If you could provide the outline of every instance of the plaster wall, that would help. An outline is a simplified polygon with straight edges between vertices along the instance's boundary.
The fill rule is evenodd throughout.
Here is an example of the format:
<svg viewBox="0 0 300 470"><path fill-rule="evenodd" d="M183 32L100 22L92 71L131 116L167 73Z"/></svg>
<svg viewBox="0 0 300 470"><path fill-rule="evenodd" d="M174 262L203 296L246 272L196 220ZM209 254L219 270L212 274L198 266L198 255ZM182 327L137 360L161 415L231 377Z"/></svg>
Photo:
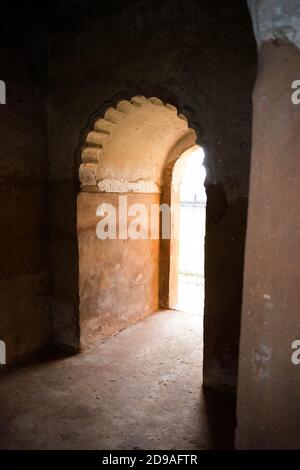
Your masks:
<svg viewBox="0 0 300 470"><path fill-rule="evenodd" d="M299 259L300 233L299 187L300 175L299 157L300 139L299 134L300 106L292 103L292 82L299 77L300 63L300 52L294 45L271 42L262 43L260 51L258 75L253 98L254 105L252 161L245 269L240 360L239 366L237 447L245 449L297 449L300 445L300 410L298 396L300 381L300 368L292 363L292 342L300 337L299 311L300 299L299 285L300 281Z"/></svg>
<svg viewBox="0 0 300 470"><path fill-rule="evenodd" d="M30 13L31 1L24 6L18 6L18 15L14 6L1 5L0 32L0 49L1 79L6 83L6 104L0 106L0 205L1 209L0 226L0 339L6 342L6 363L11 363L39 348L47 341L51 334L51 298L48 211L47 158L48 160L46 103L47 89L47 29L48 19L45 10L35 6L35 22Z"/></svg>
<svg viewBox="0 0 300 470"><path fill-rule="evenodd" d="M150 235L151 221L151 204L160 204L160 194L136 194L96 193L80 192L78 199L78 235L80 266L79 276L80 294L80 344L82 348L88 347L97 339L103 339L112 335L154 312L158 310L159 304L159 240L145 239L108 239L102 240L97 237L96 228L102 217L96 216L97 208L104 204L113 206L116 210L116 233L119 234L119 197L125 197L128 208L134 203L143 204L148 213L148 217L143 225ZM125 218L129 226L134 217L129 216Z"/></svg>
<svg viewBox="0 0 300 470"><path fill-rule="evenodd" d="M101 2L101 9L96 2L60 2L52 13L49 76L49 117L48 121L50 180L54 337L56 341L77 347L79 343L79 285L76 204L81 147L94 119L120 100L139 95L159 97L163 102L172 104L187 117L190 126L195 129L199 141L206 153L207 181L206 289L205 298L204 379L206 385L221 388L234 388L236 382L242 290L244 243L245 237L251 133L251 95L256 69L256 51L251 22L246 3L238 1L224 2L217 0L206 2L172 0L163 2L147 1L118 2L118 9L114 2Z"/></svg>

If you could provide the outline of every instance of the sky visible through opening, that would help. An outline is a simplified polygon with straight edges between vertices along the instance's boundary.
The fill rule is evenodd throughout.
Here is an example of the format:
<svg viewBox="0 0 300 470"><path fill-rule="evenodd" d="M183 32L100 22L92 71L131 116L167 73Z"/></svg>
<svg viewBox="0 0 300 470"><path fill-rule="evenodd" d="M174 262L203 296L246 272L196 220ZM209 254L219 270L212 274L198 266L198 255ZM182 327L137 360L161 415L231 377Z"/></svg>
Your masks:
<svg viewBox="0 0 300 470"><path fill-rule="evenodd" d="M203 164L204 154L203 149L199 147L188 157L183 172L180 187L180 202L179 251L177 298L177 309L188 312L195 313L202 315L204 306L204 249L205 227L206 201L206 196L204 184L205 180L205 170Z"/></svg>

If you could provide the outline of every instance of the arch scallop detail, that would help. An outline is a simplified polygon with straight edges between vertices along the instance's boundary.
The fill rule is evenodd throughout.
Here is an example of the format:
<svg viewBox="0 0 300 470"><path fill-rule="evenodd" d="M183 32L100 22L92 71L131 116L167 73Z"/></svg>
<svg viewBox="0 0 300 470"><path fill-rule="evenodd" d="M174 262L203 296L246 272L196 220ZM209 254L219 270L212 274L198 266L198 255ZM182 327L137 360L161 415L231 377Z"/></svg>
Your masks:
<svg viewBox="0 0 300 470"><path fill-rule="evenodd" d="M81 162L79 173L82 191L111 192L121 193L126 192L159 193L163 182L164 168L179 157L183 152L195 144L196 136L194 130L189 128L185 116L178 113L176 107L168 103L164 103L157 97L134 96L131 100L121 100L115 108L111 107L107 109L102 117L97 118L85 139L84 147L81 154Z"/></svg>

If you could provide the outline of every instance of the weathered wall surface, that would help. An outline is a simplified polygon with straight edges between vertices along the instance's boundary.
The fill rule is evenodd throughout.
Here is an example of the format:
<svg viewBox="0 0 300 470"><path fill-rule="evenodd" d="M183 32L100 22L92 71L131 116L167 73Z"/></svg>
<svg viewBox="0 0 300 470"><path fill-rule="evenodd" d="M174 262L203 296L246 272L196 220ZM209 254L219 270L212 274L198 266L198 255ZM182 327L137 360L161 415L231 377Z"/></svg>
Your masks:
<svg viewBox="0 0 300 470"><path fill-rule="evenodd" d="M89 346L96 339L108 337L114 334L157 310L159 306L158 288L159 284L159 240L143 239L137 240L129 239L99 239L96 234L96 227L102 217L95 216L98 206L110 204L116 209L117 235L119 230L119 197L126 197L126 204L128 208L134 203L143 204L147 210L149 218L145 222L146 229L151 227L151 204L160 204L160 194L136 194L96 193L80 192L78 199L78 234L80 265L79 275L80 283L80 343L82 348ZM125 217L129 227L134 217Z"/></svg>
<svg viewBox="0 0 300 470"><path fill-rule="evenodd" d="M260 45L258 74L254 95L253 142L248 226L247 237L240 359L237 414L238 424L236 442L238 449L300 449L300 411L298 395L300 384L300 367L292 364L292 342L300 337L299 311L300 291L299 249L300 245L300 210L299 206L300 174L299 156L300 140L299 128L300 120L300 106L292 103L292 82L300 77L300 49L288 42L292 37L293 16L290 10L290 20L283 16L274 19L272 9L261 13L257 31L265 31L265 24L270 25L269 13L273 22L273 37L267 42L258 34L257 38ZM289 6L294 5L299 13L300 2L286 2ZM283 40L283 36L287 31L289 35ZM283 29L282 22L286 22Z"/></svg>
<svg viewBox="0 0 300 470"><path fill-rule="evenodd" d="M163 103L156 97L147 98L140 96L135 96L129 100L122 100L118 103L117 108L108 108L103 117L96 120L86 138L79 173L81 186L96 186L97 190L104 192L160 192L163 182L162 178L165 165L179 157L182 152L194 144L197 137L194 129L189 129L186 120L183 116L179 117L176 107Z"/></svg>
<svg viewBox="0 0 300 470"><path fill-rule="evenodd" d="M273 41L293 44L298 48L300 48L300 30L299 26L300 22L300 4L299 0L268 0L264 1L254 0L248 0L248 5L251 13L255 35L258 45L262 45L266 41Z"/></svg>
<svg viewBox="0 0 300 470"><path fill-rule="evenodd" d="M78 323L78 255L76 233L76 201L80 148L91 121L112 103L107 101L114 97L114 106L119 99L128 99L136 95L155 96L176 106L189 120L206 152L208 204L206 249L205 382L209 386L231 387L235 385L241 302L244 238L247 203L251 130L251 95L256 65L256 52L251 23L246 2L234 1L230 2L214 1L205 2L172 0L161 2L150 1L104 2L57 2L52 13L49 82L49 138L51 191L52 261L54 296L55 339L78 346L78 329L74 328L72 338L65 333Z"/></svg>
<svg viewBox="0 0 300 470"><path fill-rule="evenodd" d="M171 190L171 181L166 181L166 174L171 175L174 164L184 151L194 145L197 137L195 131L189 128L185 117L178 115L177 108L154 97L134 96L129 100L121 100L115 108L108 108L103 115L96 120L87 135L81 155L81 163L79 170L81 189L78 200L77 222L79 237L79 273L80 295L79 299L80 343L81 347L88 347L95 339L107 337L146 316L158 310L160 305L169 308L170 248L165 252L163 243L159 243L160 231L160 208L161 190L170 200ZM95 213L101 208L99 215L108 217L108 240L103 240L101 246L95 235ZM145 219L139 227L139 234L135 233L131 234L131 223L127 221L127 211ZM162 234L167 228L170 238L171 232L171 220L164 215ZM88 237L81 235L87 224L90 231ZM97 208L95 201L103 203ZM145 212L144 218L140 212L140 208ZM119 222L119 214L115 211L121 212L121 222ZM172 253L172 265L176 262ZM105 223L105 217L98 225ZM126 241L119 239L124 237L125 232ZM160 293L157 287L160 282Z"/></svg>
<svg viewBox="0 0 300 470"><path fill-rule="evenodd" d="M1 80L6 81L7 95L7 104L0 106L0 203L1 210L0 223L0 338L6 342L7 350L7 362L11 363L43 345L50 335L50 263L48 238L47 199L47 134L46 113L47 59L47 14L36 5L34 21L31 13L32 1L23 6L19 5L17 11L15 6L1 5L0 32L0 48Z"/></svg>

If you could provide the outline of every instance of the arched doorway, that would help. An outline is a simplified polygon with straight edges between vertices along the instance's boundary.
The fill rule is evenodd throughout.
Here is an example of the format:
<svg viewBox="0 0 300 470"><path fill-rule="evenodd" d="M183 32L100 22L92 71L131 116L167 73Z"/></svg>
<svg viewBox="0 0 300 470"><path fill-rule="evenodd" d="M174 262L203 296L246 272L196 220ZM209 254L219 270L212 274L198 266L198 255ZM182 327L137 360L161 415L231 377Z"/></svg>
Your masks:
<svg viewBox="0 0 300 470"><path fill-rule="evenodd" d="M78 197L79 282L80 288L80 341L83 348L89 346L94 340L110 336L163 307L169 307L170 288L169 290L171 237L162 237L157 230L153 237L153 228L159 226L160 211L152 208L166 203L170 208L172 202L172 172L177 159L187 150L195 146L196 136L195 131L189 128L185 117L179 114L174 106L162 103L161 99L136 96L129 101L125 100L119 102L116 108L108 108L103 117L98 118L86 136L80 169L81 190ZM108 236L100 240L97 236L96 228L103 217L107 217L109 207L115 218L115 228L112 223L113 240ZM128 229L137 213L137 204L143 207L146 215L139 230L144 234L133 238L128 235ZM120 220L126 223L125 230Z"/></svg>

